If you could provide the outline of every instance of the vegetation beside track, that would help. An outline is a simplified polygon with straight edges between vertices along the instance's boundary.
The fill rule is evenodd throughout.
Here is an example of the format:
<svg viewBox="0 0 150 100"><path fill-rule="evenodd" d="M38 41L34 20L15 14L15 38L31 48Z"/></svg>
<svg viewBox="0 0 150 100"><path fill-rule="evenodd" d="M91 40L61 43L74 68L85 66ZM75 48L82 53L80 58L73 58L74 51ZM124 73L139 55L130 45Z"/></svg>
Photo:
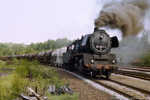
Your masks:
<svg viewBox="0 0 150 100"><path fill-rule="evenodd" d="M141 62L142 60L141 65L144 66L150 66L150 51L149 53L145 53L141 58Z"/></svg>
<svg viewBox="0 0 150 100"><path fill-rule="evenodd" d="M51 100L77 100L78 98L78 94L76 93L72 94L74 95L69 94L59 95L61 96L52 95L46 91L45 92L44 88L48 88L49 84L57 86L56 87L56 88L61 86L68 85L69 83L68 81L61 79L57 73L54 73L53 69L49 67L47 67L40 65L39 64L37 61L32 61L32 62L24 60L14 60L12 61L0 61L0 66L1 72L0 70L0 75L2 74L4 75L0 76L0 100L9 100L14 99L18 97L20 93L26 93L26 87L30 87L34 90L36 86L38 89L38 93L40 94L47 95L50 99ZM2 71L2 69L6 69L4 68L15 69L12 71Z"/></svg>

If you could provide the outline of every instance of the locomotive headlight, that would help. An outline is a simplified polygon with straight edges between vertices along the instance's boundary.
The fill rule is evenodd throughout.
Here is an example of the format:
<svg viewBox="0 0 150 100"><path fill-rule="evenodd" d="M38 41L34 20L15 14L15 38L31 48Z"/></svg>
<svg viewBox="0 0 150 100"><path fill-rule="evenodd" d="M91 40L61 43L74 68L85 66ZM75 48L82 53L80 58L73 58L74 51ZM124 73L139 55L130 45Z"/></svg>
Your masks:
<svg viewBox="0 0 150 100"><path fill-rule="evenodd" d="M117 62L114 60L112 60L112 63L115 64Z"/></svg>
<svg viewBox="0 0 150 100"><path fill-rule="evenodd" d="M99 39L102 40L104 36L102 34Z"/></svg>
<svg viewBox="0 0 150 100"><path fill-rule="evenodd" d="M94 63L94 60L91 60L91 63Z"/></svg>

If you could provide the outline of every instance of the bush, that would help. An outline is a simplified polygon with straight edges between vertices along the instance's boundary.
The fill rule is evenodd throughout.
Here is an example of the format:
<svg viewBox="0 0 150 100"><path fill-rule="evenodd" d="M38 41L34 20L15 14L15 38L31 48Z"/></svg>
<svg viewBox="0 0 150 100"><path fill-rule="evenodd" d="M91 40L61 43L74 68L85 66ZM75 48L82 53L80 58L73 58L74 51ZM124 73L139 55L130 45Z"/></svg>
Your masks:
<svg viewBox="0 0 150 100"><path fill-rule="evenodd" d="M9 97L8 98L9 94L8 89L5 87L1 85L0 86L0 100L7 100Z"/></svg>
<svg viewBox="0 0 150 100"><path fill-rule="evenodd" d="M150 66L150 52L146 54L142 57L141 58L141 62L142 60L141 65L147 66Z"/></svg>
<svg viewBox="0 0 150 100"><path fill-rule="evenodd" d="M24 88L27 84L27 81L24 79L18 76L13 74L13 75L4 76L7 78L4 78L4 77L0 80L3 82L0 82L0 100L11 100L17 98L21 92L24 92Z"/></svg>
<svg viewBox="0 0 150 100"><path fill-rule="evenodd" d="M20 93L24 92L24 89L27 84L27 83L24 79L19 76L15 75L14 77L14 81L13 79L12 84L10 88L11 91L10 94L11 97L9 98L14 99L18 97Z"/></svg>
<svg viewBox="0 0 150 100"><path fill-rule="evenodd" d="M10 65L14 64L14 62L10 60L8 60L7 62L6 60L6 65Z"/></svg>
<svg viewBox="0 0 150 100"><path fill-rule="evenodd" d="M56 88L58 88L62 86L66 85L66 81L62 79L60 79L58 74L54 72L52 68L40 65L39 64L37 61L33 61L31 62L26 60L22 60L18 61L19 60L14 60L15 66L17 63L17 66L13 74L12 72L11 74L0 78L0 100L11 100L17 98L18 98L19 94L23 92L24 94L25 92L26 86L28 86L34 89L36 87L38 87L38 93L42 94L46 91L44 91L45 86L46 88L51 84L56 86ZM52 97L50 93L46 95L50 95L50 99L55 100L77 100L78 96L77 94L69 95L71 94L66 94L58 96L53 95ZM32 78L32 81L28 81L29 76L33 77ZM18 64L19 62L19 66ZM10 66L12 66L11 64Z"/></svg>
<svg viewBox="0 0 150 100"><path fill-rule="evenodd" d="M24 77L30 77L35 78L41 75L41 70L39 66L39 63L36 61L30 62L26 60L21 60L21 64L16 68L16 73L22 77L26 78Z"/></svg>

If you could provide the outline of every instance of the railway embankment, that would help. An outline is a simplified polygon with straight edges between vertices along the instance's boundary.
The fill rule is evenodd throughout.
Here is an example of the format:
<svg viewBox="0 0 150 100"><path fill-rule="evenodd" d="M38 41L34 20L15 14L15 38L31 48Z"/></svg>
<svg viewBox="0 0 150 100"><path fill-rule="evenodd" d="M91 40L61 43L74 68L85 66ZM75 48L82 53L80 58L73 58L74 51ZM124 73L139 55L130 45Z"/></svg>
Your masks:
<svg viewBox="0 0 150 100"><path fill-rule="evenodd" d="M71 82L75 84L75 87L73 85L72 87L77 89L78 92L83 94L79 97L83 99L82 96L85 93L83 92L89 91L91 92L92 96L91 97L95 94L96 94L95 91L96 93L95 89L91 89L89 90L83 89L85 91L80 92L82 89L83 87L84 89L85 85L83 86L81 85L78 87L77 83L78 84L79 79L81 79L80 81L84 81L85 84L88 85L92 86L92 88L96 88L98 90L99 94L99 96L94 96L94 98L92 98L91 99L89 94L86 98L86 100L88 100L90 97L90 100L97 99L102 99L101 96L102 95L105 93L109 95L108 97L111 97L108 99L114 99L114 98L126 100L127 99L144 99L149 100L150 98L150 90L149 92L150 87L146 87L149 85L149 81L139 79L131 77L126 76L124 75L112 74L111 79L107 80L98 76L95 78L89 78L83 77L74 73L65 70L59 69L55 69L57 73L59 73L61 76L62 77L68 80L68 79L72 81ZM79 87L82 87L81 90L77 88L79 88ZM94 90L94 92L90 91L91 90ZM81 83L83 82L79 82ZM92 94L93 92L94 94Z"/></svg>
<svg viewBox="0 0 150 100"><path fill-rule="evenodd" d="M90 84L89 84L80 78L78 78L78 77L66 72L66 71L61 70L57 68L54 68L54 71L60 75L62 80L63 79L64 79L70 82L70 86L74 91L79 93L79 100L107 100L116 99L116 97L112 95L111 95L108 93L102 90L100 90L94 87Z"/></svg>

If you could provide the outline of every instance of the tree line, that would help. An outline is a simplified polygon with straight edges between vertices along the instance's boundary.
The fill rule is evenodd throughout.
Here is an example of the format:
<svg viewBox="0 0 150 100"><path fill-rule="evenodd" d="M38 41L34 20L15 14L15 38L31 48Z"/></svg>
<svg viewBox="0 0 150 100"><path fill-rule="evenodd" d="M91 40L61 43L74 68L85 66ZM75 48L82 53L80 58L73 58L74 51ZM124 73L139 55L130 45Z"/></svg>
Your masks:
<svg viewBox="0 0 150 100"><path fill-rule="evenodd" d="M60 39L52 40L50 39L44 42L34 43L30 43L32 44L28 45L21 43L23 44L9 43L0 43L0 57L14 55L28 54L33 53L41 52L45 51L54 50L62 47L65 46L69 45L72 41L66 38L64 38Z"/></svg>

